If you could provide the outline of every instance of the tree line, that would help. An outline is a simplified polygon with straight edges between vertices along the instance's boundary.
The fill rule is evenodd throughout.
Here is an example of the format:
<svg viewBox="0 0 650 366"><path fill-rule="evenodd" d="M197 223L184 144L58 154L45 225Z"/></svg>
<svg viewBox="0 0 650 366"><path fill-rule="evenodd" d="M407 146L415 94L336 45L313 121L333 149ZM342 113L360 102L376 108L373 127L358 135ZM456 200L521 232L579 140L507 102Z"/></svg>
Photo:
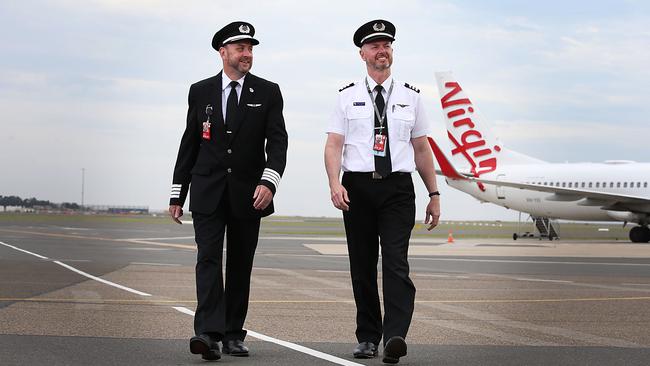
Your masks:
<svg viewBox="0 0 650 366"><path fill-rule="evenodd" d="M17 196L4 196L0 195L0 206L2 206L5 212L8 206L17 207L30 208L39 207L50 208L65 209L69 209L76 210L81 208L77 203L72 203L64 202L59 204L51 202L48 200L40 200L33 197L29 198L23 199Z"/></svg>

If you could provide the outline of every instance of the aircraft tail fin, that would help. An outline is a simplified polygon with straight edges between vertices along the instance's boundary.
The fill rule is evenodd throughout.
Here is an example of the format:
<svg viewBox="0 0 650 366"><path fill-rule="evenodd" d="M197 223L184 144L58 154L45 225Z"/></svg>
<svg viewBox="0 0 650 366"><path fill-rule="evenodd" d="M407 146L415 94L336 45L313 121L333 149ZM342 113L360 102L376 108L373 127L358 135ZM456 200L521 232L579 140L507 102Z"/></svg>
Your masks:
<svg viewBox="0 0 650 366"><path fill-rule="evenodd" d="M450 72L436 72L436 78L441 99L440 99L446 124L449 141L451 145L451 160L457 167L467 167L471 172L473 176L478 177L484 174L496 171L499 165L545 163L540 160L505 148L498 137L494 135L489 125L480 115L474 105L460 85Z"/></svg>

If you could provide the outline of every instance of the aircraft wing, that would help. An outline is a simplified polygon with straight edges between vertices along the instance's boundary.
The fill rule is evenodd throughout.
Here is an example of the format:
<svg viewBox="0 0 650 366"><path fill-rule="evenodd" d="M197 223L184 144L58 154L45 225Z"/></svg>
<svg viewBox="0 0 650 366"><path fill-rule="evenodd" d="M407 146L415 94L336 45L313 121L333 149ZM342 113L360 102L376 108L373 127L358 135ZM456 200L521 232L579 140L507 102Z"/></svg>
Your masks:
<svg viewBox="0 0 650 366"><path fill-rule="evenodd" d="M474 177L468 174L457 171L431 137L429 137L429 143L440 166L441 173L450 179L457 180L464 180L478 183L550 193L546 200L553 201L577 202L578 205L587 206L601 206L602 209L616 211L626 211L650 213L650 198L646 197L589 190L574 188L568 188L543 185L495 180Z"/></svg>

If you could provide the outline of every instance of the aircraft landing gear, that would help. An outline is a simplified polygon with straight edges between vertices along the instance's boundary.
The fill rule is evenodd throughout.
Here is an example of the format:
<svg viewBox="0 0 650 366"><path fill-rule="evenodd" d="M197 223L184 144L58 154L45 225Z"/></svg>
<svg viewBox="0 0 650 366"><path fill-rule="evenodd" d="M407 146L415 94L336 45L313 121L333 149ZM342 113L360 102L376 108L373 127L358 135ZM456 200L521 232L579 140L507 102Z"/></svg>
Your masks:
<svg viewBox="0 0 650 366"><path fill-rule="evenodd" d="M630 240L634 243L646 243L650 242L650 228L647 227L649 226L637 226L635 227L634 227L630 230L629 235Z"/></svg>

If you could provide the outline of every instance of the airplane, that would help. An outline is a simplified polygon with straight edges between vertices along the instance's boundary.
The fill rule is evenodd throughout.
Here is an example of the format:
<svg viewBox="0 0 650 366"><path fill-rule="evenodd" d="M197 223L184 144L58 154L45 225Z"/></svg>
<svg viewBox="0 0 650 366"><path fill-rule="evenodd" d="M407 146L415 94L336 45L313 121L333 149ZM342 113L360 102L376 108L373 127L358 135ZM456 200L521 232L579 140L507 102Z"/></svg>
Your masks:
<svg viewBox="0 0 650 366"><path fill-rule="evenodd" d="M550 220L559 219L582 221L622 221L624 227L628 222L638 224L629 231L629 239L637 244L650 242L650 186L650 164L624 160L610 160L600 163L549 163L506 148L501 140L496 136L451 72L439 72L436 77L450 145L451 160L430 136L429 142L440 168L437 173L443 174L449 186L469 194L482 202L488 202L531 215L540 232L551 240L558 236ZM517 232L512 237L517 240Z"/></svg>

